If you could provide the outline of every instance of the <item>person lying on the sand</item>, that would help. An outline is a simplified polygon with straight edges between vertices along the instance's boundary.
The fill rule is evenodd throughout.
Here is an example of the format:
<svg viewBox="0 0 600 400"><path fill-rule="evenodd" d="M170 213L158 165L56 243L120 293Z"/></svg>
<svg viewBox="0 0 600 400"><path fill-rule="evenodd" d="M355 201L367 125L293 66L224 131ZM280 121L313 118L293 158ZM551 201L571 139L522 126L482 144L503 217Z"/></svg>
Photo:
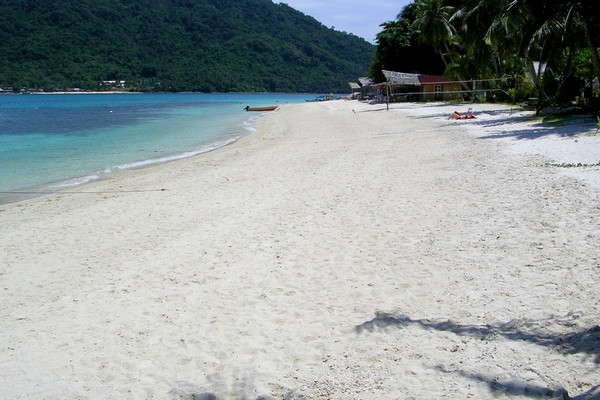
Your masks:
<svg viewBox="0 0 600 400"><path fill-rule="evenodd" d="M459 113L460 112L455 111L450 115L448 119L472 119L476 118L473 113L472 110L472 108L469 108L467 112L468 113L463 114Z"/></svg>

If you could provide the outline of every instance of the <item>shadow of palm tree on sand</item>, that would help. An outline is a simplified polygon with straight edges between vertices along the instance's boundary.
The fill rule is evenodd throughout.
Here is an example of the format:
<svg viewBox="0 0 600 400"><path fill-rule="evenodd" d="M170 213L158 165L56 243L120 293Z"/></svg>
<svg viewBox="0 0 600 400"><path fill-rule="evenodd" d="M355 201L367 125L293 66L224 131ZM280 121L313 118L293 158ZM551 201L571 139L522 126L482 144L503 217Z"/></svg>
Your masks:
<svg viewBox="0 0 600 400"><path fill-rule="evenodd" d="M354 330L356 334L364 334L381 330L391 327L402 328L410 326L418 326L426 330L435 331L451 332L460 336L466 336L484 339L493 339L497 337L503 337L509 340L529 342L533 344L550 348L562 354L582 354L587 357L591 357L594 363L600 364L600 326L596 325L584 330L561 334L543 331L539 322L522 320L499 323L479 325L459 324L449 320L414 319L401 313L376 312L375 318L355 326ZM457 373L469 379L487 384L492 391L508 394L521 395L531 398L545 398L579 400L600 400L600 385L594 387L571 398L564 388L553 389L512 380L508 381L501 381L493 377L459 370L455 371L447 371L438 366L439 370L448 373ZM570 326L568 322L560 324Z"/></svg>
<svg viewBox="0 0 600 400"><path fill-rule="evenodd" d="M500 323L480 325L457 324L449 320L439 321L434 321L426 319L415 319L403 314L394 314L382 312L377 312L375 318L354 327L356 333L370 332L390 326L403 327L411 325L417 325L427 330L433 330L451 332L461 336L486 337L502 336L510 340L518 340L525 341L542 346L551 347L562 354L573 354L582 353L593 357L595 363L600 364L600 326L596 325L586 330L564 334L547 333L535 328L535 322L523 321L511 321L507 323ZM533 329L527 330L520 328L524 326Z"/></svg>

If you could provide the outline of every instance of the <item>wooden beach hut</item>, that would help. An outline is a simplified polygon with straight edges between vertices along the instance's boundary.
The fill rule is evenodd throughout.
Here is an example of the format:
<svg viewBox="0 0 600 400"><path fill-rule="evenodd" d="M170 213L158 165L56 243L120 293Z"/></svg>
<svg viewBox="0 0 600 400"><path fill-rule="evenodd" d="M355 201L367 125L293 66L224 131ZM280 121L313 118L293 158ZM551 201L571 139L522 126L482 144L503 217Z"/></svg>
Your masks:
<svg viewBox="0 0 600 400"><path fill-rule="evenodd" d="M349 82L349 84L351 91L351 98L355 99L361 97L361 87L358 83L354 82Z"/></svg>
<svg viewBox="0 0 600 400"><path fill-rule="evenodd" d="M389 100L392 102L397 101L415 101L419 100L421 88L421 84L418 78L419 74L405 73L386 70L382 70L383 74L386 79Z"/></svg>
<svg viewBox="0 0 600 400"><path fill-rule="evenodd" d="M375 83L373 79L366 77L359 77L358 82L361 87L361 99L372 99L376 97L376 90L373 86Z"/></svg>

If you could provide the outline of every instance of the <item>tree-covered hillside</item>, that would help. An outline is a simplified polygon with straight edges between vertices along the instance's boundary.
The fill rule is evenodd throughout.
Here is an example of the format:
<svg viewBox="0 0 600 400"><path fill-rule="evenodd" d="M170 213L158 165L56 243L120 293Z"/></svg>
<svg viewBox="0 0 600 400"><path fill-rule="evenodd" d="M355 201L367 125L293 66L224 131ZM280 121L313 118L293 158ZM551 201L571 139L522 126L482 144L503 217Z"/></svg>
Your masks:
<svg viewBox="0 0 600 400"><path fill-rule="evenodd" d="M129 89L136 90L224 92L228 91L319 92L348 90L347 82L367 73L375 47L357 36L335 31L284 4L275 4L270 0L30 0L0 0L0 88L38 88L46 90L60 90L74 87L97 90L102 88L102 81L125 81Z"/></svg>

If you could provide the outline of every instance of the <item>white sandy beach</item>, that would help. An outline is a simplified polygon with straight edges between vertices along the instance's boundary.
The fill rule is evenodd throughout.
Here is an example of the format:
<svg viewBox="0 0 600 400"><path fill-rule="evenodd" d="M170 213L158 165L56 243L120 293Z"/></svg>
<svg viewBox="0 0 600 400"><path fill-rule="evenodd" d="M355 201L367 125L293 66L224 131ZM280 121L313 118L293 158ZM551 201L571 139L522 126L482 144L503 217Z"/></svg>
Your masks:
<svg viewBox="0 0 600 400"><path fill-rule="evenodd" d="M502 105L474 105L476 120L454 121L445 119L453 110L466 111L467 106L421 104L368 105L356 102L339 101L285 106L261 119L257 133L235 144L204 155L148 169L127 172L73 190L0 207L0 398L79 399L419 399L489 399L600 398L600 166L564 168L556 164L600 164L600 138L593 123L549 126L525 118L531 115Z"/></svg>

